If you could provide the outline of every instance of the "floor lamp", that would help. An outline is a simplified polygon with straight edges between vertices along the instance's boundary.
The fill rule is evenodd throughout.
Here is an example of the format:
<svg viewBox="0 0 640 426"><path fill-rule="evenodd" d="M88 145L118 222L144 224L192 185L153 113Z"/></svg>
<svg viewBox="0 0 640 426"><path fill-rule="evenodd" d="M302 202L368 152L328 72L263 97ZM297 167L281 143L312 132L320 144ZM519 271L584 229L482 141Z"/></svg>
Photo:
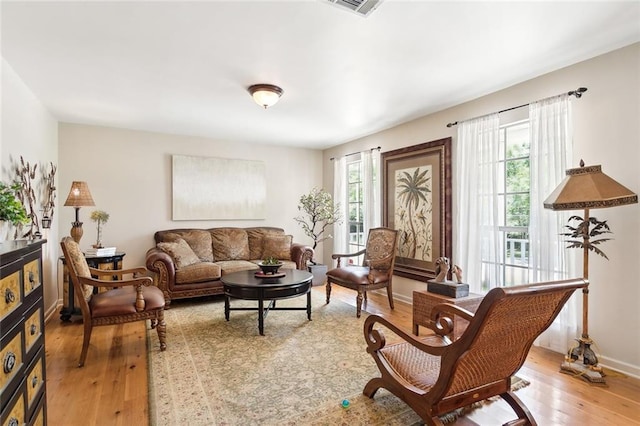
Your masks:
<svg viewBox="0 0 640 426"><path fill-rule="evenodd" d="M579 168L567 169L565 178L561 183L544 202L544 208L555 210L575 210L584 209L584 217L573 216L568 220L576 220L580 222L576 227L566 226L571 232L563 235L579 239L568 241L568 248L583 248L583 276L588 281L588 262L589 250L607 258L605 254L598 248L599 244L609 239L598 237L611 231L605 221L601 222L594 218L589 216L590 209L612 207L636 203L638 199L637 195L602 172L600 165L585 167L582 159ZM583 291L582 333L577 347L570 349L567 356L561 366L561 371L571 374L575 374L592 383L604 384L602 368L598 367L598 360L591 346L593 342L588 333L588 300L589 288L585 287Z"/></svg>

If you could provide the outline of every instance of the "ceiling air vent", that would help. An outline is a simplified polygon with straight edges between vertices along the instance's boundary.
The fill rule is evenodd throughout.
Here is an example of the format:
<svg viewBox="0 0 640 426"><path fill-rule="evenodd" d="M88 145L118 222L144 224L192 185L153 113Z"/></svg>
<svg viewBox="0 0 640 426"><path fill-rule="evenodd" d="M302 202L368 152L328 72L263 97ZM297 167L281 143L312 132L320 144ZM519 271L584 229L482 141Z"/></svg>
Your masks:
<svg viewBox="0 0 640 426"><path fill-rule="evenodd" d="M381 4L383 0L324 0L337 6L348 9L352 12L365 17L375 10Z"/></svg>

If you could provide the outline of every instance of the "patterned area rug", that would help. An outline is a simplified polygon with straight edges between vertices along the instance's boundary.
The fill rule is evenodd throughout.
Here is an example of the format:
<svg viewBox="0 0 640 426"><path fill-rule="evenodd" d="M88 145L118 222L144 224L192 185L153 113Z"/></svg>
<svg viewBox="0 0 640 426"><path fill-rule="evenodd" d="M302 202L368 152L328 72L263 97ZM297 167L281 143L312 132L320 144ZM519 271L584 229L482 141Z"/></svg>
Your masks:
<svg viewBox="0 0 640 426"><path fill-rule="evenodd" d="M312 295L312 321L307 320L305 311L271 311L265 320L265 336L258 335L256 311L232 311L228 323L224 318L224 304L221 297L174 303L166 312L168 348L164 353L157 350L155 330L148 330L150 385L150 421L152 425L337 425L408 425L421 424L419 417L398 398L381 388L372 401L361 393L368 380L379 374L374 361L367 352L362 332L366 312L360 319L355 317L355 308L337 300L325 305L323 291L313 290ZM278 306L305 306L306 298L301 297L277 302ZM255 306L252 302L232 300L232 307ZM341 403L345 398L351 402L348 409L342 408Z"/></svg>

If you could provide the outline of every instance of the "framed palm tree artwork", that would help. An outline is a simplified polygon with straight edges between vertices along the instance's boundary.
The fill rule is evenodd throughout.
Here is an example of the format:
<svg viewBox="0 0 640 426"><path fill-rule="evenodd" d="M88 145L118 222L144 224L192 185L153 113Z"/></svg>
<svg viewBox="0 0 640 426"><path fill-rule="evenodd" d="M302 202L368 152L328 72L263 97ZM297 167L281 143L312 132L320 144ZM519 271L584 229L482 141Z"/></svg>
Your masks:
<svg viewBox="0 0 640 426"><path fill-rule="evenodd" d="M440 257L451 258L452 240L451 137L382 153L382 177L383 225L398 230L399 239L394 274L422 281L426 281L435 278L436 260Z"/></svg>

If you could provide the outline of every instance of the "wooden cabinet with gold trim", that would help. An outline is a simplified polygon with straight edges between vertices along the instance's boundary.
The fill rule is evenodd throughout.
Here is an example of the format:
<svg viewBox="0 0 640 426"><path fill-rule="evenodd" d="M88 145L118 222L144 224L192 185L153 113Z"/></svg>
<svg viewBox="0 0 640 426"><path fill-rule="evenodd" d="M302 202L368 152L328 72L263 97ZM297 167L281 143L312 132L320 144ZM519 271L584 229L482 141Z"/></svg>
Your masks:
<svg viewBox="0 0 640 426"><path fill-rule="evenodd" d="M44 327L44 317L42 257L42 246L47 240L17 240L3 242L0 246L0 308L0 426L19 425L46 425L46 375Z"/></svg>

